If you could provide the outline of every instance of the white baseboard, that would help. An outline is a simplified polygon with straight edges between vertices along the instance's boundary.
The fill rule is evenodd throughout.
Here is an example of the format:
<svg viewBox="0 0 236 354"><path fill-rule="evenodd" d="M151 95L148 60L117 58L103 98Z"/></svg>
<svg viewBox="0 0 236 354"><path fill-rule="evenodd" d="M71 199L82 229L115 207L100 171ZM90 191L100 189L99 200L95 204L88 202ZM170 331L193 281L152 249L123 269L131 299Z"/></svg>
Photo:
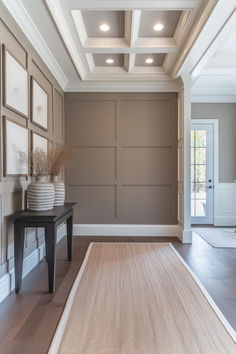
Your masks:
<svg viewBox="0 0 236 354"><path fill-rule="evenodd" d="M45 254L45 244L40 245L40 246L24 259L23 263L22 278L23 278L32 271L35 266L42 260ZM1 278L0 281L0 302L4 300L4 299L15 287L15 273L14 269L8 273ZM64 224L58 229L57 236L57 242L59 242L66 234L66 225Z"/></svg>
<svg viewBox="0 0 236 354"><path fill-rule="evenodd" d="M236 218L233 216L215 216L214 219L214 225L217 226L233 226L233 228L236 222Z"/></svg>
<svg viewBox="0 0 236 354"><path fill-rule="evenodd" d="M177 225L130 225L108 224L74 224L73 229L73 234L76 236L146 236L167 237L179 237L180 232Z"/></svg>

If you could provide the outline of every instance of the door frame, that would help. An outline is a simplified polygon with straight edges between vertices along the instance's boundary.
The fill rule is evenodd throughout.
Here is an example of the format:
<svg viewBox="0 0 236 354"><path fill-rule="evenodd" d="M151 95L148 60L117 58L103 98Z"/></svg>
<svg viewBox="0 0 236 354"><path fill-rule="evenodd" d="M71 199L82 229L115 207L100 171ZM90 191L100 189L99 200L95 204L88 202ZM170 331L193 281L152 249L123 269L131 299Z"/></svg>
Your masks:
<svg viewBox="0 0 236 354"><path fill-rule="evenodd" d="M213 198L213 224L215 224L215 214L217 202L218 189L219 179L219 120L217 119L204 119L200 118L202 119L191 119L191 126L192 128L192 124L208 124L213 125L213 159L214 164L213 168L214 174L213 183L214 181Z"/></svg>

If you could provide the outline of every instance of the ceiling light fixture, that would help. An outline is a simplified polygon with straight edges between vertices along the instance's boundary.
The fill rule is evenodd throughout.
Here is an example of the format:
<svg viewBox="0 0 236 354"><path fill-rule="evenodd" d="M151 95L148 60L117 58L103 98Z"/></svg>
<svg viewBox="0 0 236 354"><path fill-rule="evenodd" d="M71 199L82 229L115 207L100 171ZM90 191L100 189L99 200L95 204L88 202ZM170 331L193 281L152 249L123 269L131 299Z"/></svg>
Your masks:
<svg viewBox="0 0 236 354"><path fill-rule="evenodd" d="M110 30L110 26L108 24L104 23L102 23L99 27L100 30L104 32L106 32Z"/></svg>
<svg viewBox="0 0 236 354"><path fill-rule="evenodd" d="M154 60L151 58L147 58L145 61L146 64L150 64L153 63Z"/></svg>
<svg viewBox="0 0 236 354"><path fill-rule="evenodd" d="M111 58L107 58L109 59L106 59L106 63L109 64L115 63L113 62L115 61Z"/></svg>
<svg viewBox="0 0 236 354"><path fill-rule="evenodd" d="M164 27L163 24L159 23L158 23L153 26L153 30L157 31L161 31Z"/></svg>

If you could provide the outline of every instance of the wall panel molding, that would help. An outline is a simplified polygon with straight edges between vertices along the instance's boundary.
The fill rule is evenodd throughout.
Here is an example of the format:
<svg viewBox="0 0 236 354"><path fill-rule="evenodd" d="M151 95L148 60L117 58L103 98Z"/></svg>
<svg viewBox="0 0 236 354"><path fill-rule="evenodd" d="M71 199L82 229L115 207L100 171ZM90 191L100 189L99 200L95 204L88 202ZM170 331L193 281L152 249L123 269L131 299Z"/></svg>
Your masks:
<svg viewBox="0 0 236 354"><path fill-rule="evenodd" d="M2 117L5 116L33 131L44 136L51 142L59 142L58 136L60 136L60 143L64 143L64 93L55 78L27 40L2 5L0 5L1 12L0 27L1 36L0 43L0 59L2 60L3 45L11 51L13 51L16 58L27 69L30 85L30 77L33 76L43 87L49 95L49 128L46 132L32 123L29 115L28 119L23 117L7 108L3 104L2 96L4 89L3 81L1 82L0 119L0 130L2 133ZM14 247L13 226L11 218L11 214L25 208L26 203L25 198L27 187L31 181L31 177L3 177L3 173L1 168L0 175L0 263L0 298L2 294L2 284L5 283L3 293L7 294L10 287L8 287L10 276L14 268ZM27 269L26 273L32 269L31 266L36 265L35 261L41 251L43 242L43 235L42 230L28 229L26 232L24 254ZM59 120L57 133L54 137L53 126L53 106L55 106L53 92L57 91L61 98L60 116L56 114L54 118L54 125ZM0 64L0 77L2 81L4 68ZM1 161L3 161L4 153L1 143ZM30 103L30 93L27 101Z"/></svg>
<svg viewBox="0 0 236 354"><path fill-rule="evenodd" d="M169 93L116 93L102 94L80 93L66 93L65 97L67 117L66 122L66 140L68 144L76 144L79 150L79 156L72 162L75 167L66 173L66 180L69 200L79 201L75 209L75 222L97 224L177 224L177 218L177 94Z"/></svg>

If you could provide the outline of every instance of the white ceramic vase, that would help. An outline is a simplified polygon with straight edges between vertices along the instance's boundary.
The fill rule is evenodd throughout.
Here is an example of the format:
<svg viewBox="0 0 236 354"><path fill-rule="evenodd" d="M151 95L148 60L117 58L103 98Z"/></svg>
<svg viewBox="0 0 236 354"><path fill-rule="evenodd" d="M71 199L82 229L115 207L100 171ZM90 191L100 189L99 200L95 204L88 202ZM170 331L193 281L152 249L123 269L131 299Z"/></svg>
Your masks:
<svg viewBox="0 0 236 354"><path fill-rule="evenodd" d="M64 205L65 199L65 186L64 182L60 180L59 176L53 176L52 178L52 182L54 185L55 195L54 206L60 206Z"/></svg>
<svg viewBox="0 0 236 354"><path fill-rule="evenodd" d="M53 183L49 183L49 178L46 176L36 176L36 182L33 182L28 185L27 191L28 209L34 211L47 211L53 209L54 205L55 195L54 187Z"/></svg>

